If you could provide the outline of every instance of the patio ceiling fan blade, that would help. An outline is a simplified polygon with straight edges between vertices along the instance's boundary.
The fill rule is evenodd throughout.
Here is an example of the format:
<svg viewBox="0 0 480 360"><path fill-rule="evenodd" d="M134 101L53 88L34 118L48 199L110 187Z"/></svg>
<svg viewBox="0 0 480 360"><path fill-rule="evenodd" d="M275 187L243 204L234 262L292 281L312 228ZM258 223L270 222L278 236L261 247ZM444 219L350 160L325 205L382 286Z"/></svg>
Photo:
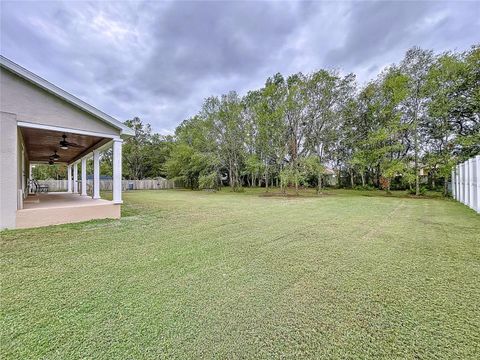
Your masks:
<svg viewBox="0 0 480 360"><path fill-rule="evenodd" d="M80 145L75 143L68 142L68 146L71 147L81 148L84 147Z"/></svg>
<svg viewBox="0 0 480 360"><path fill-rule="evenodd" d="M55 150L54 153L55 154L53 154L49 157L50 161L56 161L60 159L60 157L57 153L57 150Z"/></svg>
<svg viewBox="0 0 480 360"><path fill-rule="evenodd" d="M59 143L61 148L66 150L67 149L70 147L82 148L84 146L79 145L75 143L69 142L66 140L67 138L66 134L64 134L62 135L62 139Z"/></svg>

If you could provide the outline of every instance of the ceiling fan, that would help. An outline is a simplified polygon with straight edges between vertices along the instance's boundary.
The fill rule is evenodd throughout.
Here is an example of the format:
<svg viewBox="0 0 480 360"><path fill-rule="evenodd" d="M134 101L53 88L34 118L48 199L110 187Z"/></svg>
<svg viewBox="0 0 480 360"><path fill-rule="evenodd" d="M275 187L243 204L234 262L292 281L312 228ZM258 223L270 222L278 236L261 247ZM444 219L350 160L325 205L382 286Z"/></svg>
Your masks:
<svg viewBox="0 0 480 360"><path fill-rule="evenodd" d="M57 154L57 150L55 150L53 155L51 155L49 159L49 163L54 161L58 161L60 158L61 157Z"/></svg>
<svg viewBox="0 0 480 360"><path fill-rule="evenodd" d="M69 142L66 140L67 138L66 134L63 134L62 136L62 140L59 142L60 146L60 148L66 150L70 147L74 147L81 148L82 146L75 143Z"/></svg>

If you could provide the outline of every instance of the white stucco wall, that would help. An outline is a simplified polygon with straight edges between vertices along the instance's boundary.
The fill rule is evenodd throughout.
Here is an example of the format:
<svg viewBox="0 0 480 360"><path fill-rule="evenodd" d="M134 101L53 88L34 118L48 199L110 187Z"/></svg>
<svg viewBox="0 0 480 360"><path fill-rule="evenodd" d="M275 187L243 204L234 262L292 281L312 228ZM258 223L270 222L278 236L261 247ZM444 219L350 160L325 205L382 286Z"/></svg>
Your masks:
<svg viewBox="0 0 480 360"><path fill-rule="evenodd" d="M18 152L17 120L15 114L0 112L0 229L11 228L15 228L17 204L18 168L19 159Z"/></svg>
<svg viewBox="0 0 480 360"><path fill-rule="evenodd" d="M0 93L0 110L4 112L16 114L18 121L54 126L59 126L67 128L108 134L116 136L120 135L120 130L113 127L71 104L46 91L3 68L0 68L0 88L2 89Z"/></svg>

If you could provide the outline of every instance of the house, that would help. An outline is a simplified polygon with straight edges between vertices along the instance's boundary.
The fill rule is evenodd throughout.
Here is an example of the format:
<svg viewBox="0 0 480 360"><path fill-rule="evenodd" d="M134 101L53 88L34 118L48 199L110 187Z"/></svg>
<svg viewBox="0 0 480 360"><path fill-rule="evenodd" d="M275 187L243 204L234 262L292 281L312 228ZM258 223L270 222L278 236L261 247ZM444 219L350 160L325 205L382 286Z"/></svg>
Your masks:
<svg viewBox="0 0 480 360"><path fill-rule="evenodd" d="M338 180L335 171L331 168L326 166L323 172L323 184L326 186L337 186L337 184Z"/></svg>
<svg viewBox="0 0 480 360"><path fill-rule="evenodd" d="M119 218L122 201L122 142L125 137L133 135L133 131L122 123L6 58L1 55L0 60L0 229L24 228L105 218ZM44 193L29 195L30 168L32 164L61 162L67 164L68 191L61 193ZM113 201L108 201L100 198L100 151L113 146ZM88 196L86 190L87 169L86 161L93 157L93 173L94 183L92 197Z"/></svg>

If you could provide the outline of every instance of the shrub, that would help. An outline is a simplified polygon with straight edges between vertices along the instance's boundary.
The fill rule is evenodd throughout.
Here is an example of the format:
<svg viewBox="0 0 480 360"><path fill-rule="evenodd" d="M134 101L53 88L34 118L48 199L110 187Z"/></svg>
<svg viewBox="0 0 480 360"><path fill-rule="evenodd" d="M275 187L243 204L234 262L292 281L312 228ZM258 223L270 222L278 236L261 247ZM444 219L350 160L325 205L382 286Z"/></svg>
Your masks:
<svg viewBox="0 0 480 360"><path fill-rule="evenodd" d="M380 176L380 185L381 189L386 190L388 191L390 187L390 179L382 176L381 178Z"/></svg>
<svg viewBox="0 0 480 360"><path fill-rule="evenodd" d="M427 187L425 186L421 186L419 190L419 194L423 196L426 195L427 191ZM414 187L408 190L409 194L414 195L416 194L416 190Z"/></svg>
<svg viewBox="0 0 480 360"><path fill-rule="evenodd" d="M202 189L216 189L217 187L217 172L213 172L207 175L201 175L199 178L199 188Z"/></svg>

